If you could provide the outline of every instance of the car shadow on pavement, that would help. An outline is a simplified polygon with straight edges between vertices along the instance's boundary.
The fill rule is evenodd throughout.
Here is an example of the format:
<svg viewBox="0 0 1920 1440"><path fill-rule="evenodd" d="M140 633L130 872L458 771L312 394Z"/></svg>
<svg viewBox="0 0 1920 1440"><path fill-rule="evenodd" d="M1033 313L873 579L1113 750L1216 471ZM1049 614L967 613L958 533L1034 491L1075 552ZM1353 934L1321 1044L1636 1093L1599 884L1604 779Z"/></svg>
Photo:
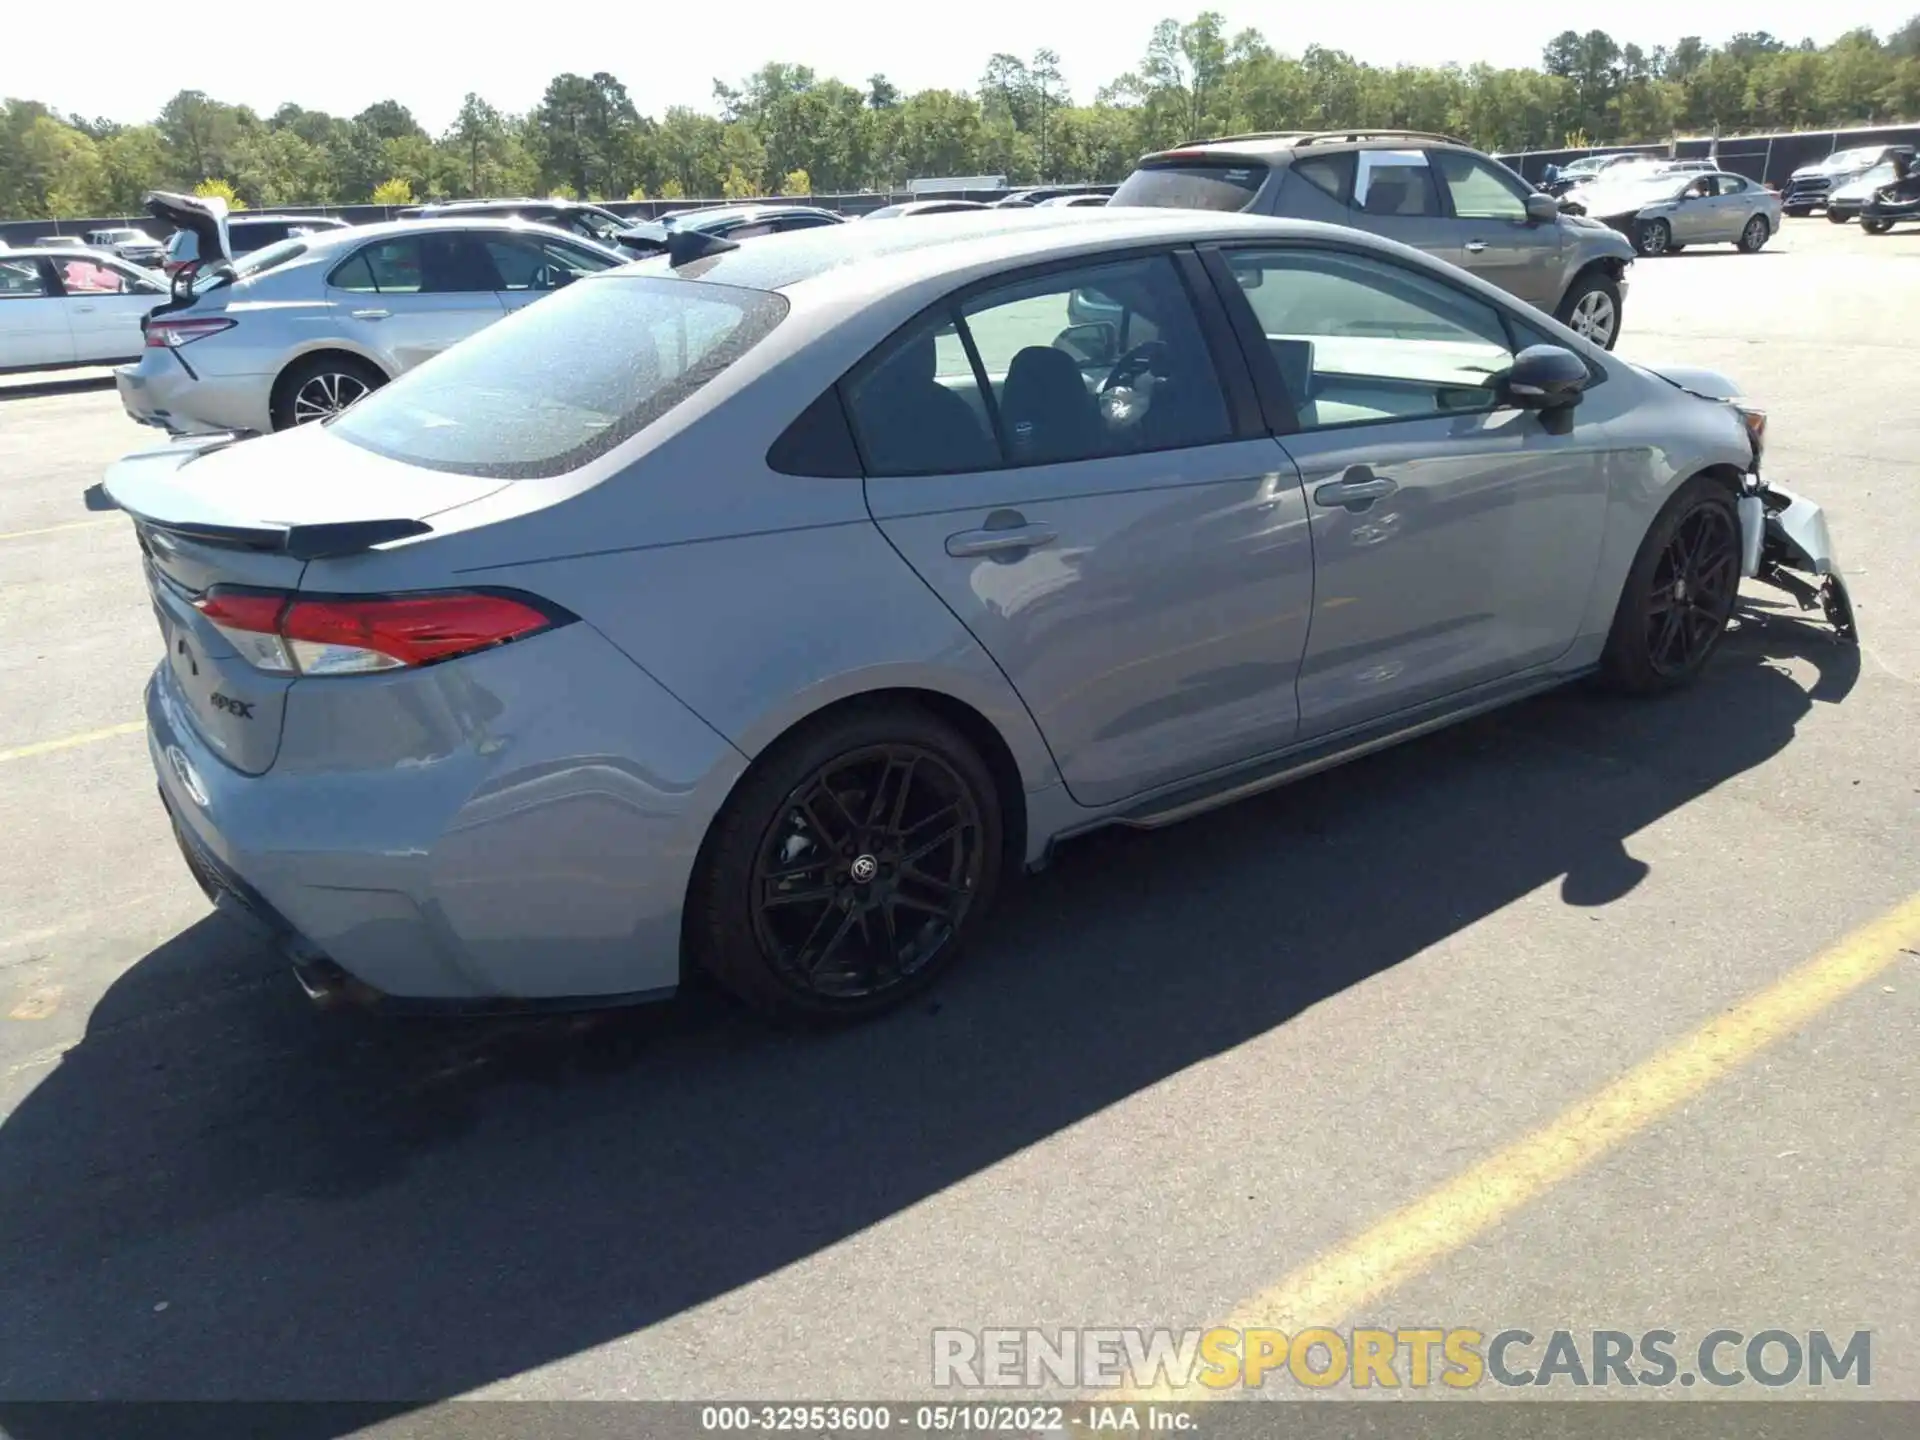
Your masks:
<svg viewBox="0 0 1920 1440"><path fill-rule="evenodd" d="M702 988L652 1010L483 1025L316 1013L237 930L210 916L131 966L93 1010L87 1031L0 1130L0 1400L73 1397L437 1400L612 1341L800 1261L1195 1063L1233 1048L1558 879L1566 903L1597 906L1632 889L1647 871L1624 847L1635 833L1781 752L1812 707L1842 700L1858 677L1859 653L1792 619L1763 619L1732 634L1700 686L1650 703L1570 689L1160 833L1104 832L1064 848L1053 869L1017 887L975 952L936 994L883 1021L835 1034L774 1034ZM56 1432L53 1414L28 1408L6 1415L19 1440ZM1396 878L1391 904L1353 878L1360 868ZM1811 692L1777 662L1791 656L1819 671Z"/></svg>

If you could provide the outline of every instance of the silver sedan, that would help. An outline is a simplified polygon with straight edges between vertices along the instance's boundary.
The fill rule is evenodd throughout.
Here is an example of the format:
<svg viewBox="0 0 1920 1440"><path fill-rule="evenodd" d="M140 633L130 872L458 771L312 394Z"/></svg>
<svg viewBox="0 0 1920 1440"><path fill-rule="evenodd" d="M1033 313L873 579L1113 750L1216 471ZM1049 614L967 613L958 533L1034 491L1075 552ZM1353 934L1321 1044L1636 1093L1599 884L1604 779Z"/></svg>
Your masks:
<svg viewBox="0 0 1920 1440"><path fill-rule="evenodd" d="M1677 169L1616 180L1606 175L1573 192L1569 200L1590 217L1603 221L1631 238L1640 254L1651 257L1675 253L1692 244L1729 243L1746 253L1758 252L1779 229L1782 211L1780 197L1762 185L1737 174L1716 171L1704 173Z"/></svg>
<svg viewBox="0 0 1920 1440"><path fill-rule="evenodd" d="M627 256L585 239L515 219L464 219L399 222L333 230L291 238L175 280L175 299L148 318L139 360L116 371L121 399L130 417L176 434L266 432L329 417L401 373L579 276L619 265ZM209 222L200 253L219 254L217 230Z"/></svg>
<svg viewBox="0 0 1920 1440"><path fill-rule="evenodd" d="M212 896L278 935L310 988L432 1001L593 1003L669 993L698 966L768 1012L842 1020L896 1004L944 972L982 921L1003 878L1098 825L1157 827L1589 674L1638 695L1688 684L1710 663L1745 574L1793 581L1848 620L1818 507L1760 479L1763 421L1712 374L1636 367L1463 270L1355 229L1190 210L1058 208L948 215L703 245L583 280L404 375L330 422L238 445L172 445L120 462L104 489L134 519L162 637L145 709L159 786L189 864Z"/></svg>

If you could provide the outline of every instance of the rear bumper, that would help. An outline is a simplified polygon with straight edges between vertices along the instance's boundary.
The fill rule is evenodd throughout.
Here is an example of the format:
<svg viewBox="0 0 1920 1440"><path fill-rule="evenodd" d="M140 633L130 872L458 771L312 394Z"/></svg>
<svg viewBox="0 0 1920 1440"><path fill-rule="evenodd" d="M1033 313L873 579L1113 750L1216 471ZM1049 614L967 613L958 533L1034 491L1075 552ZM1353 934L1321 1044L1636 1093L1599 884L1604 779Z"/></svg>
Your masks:
<svg viewBox="0 0 1920 1440"><path fill-rule="evenodd" d="M115 369L116 386L126 414L137 422L178 435L210 435L236 432L264 433L272 429L268 400L272 379L262 376L231 377L192 373L180 357L164 349L146 349L139 361Z"/></svg>
<svg viewBox="0 0 1920 1440"><path fill-rule="evenodd" d="M404 690L374 677L296 682L313 690L290 706L278 763L264 776L231 769L199 736L168 665L158 666L145 693L150 756L191 872L212 898L309 966L323 957L372 990L402 1000L474 1008L607 1003L671 992L679 982L681 911L700 841L745 760L583 623L528 642L405 677ZM535 688L511 672L542 646ZM567 686L563 675L587 675L591 688Z"/></svg>

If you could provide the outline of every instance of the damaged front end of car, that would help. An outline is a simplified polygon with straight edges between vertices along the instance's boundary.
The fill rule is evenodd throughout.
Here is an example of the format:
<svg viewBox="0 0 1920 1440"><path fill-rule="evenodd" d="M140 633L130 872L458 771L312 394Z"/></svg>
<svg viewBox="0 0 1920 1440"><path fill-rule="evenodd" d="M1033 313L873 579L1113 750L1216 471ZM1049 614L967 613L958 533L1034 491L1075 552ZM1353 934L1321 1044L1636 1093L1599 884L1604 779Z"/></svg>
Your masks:
<svg viewBox="0 0 1920 1440"><path fill-rule="evenodd" d="M1804 612L1819 610L1840 641L1854 645L1859 639L1852 601L1837 562L1823 507L1790 489L1762 477L1767 429L1767 413L1741 396L1737 386L1717 373L1690 367L1642 366L1643 370L1700 399L1729 407L1740 419L1750 443L1751 458L1742 477L1737 506L1742 534L1741 575L1788 594Z"/></svg>

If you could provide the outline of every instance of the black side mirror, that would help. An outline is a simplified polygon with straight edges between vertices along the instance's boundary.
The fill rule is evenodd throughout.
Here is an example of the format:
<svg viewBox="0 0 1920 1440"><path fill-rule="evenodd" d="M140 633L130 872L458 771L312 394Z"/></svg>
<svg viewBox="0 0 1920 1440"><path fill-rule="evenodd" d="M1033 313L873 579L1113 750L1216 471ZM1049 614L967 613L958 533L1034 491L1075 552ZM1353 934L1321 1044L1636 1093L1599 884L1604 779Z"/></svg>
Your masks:
<svg viewBox="0 0 1920 1440"><path fill-rule="evenodd" d="M1067 353L1083 366L1115 364L1119 357L1118 328L1110 322L1089 322L1070 326L1057 334L1052 346Z"/></svg>
<svg viewBox="0 0 1920 1440"><path fill-rule="evenodd" d="M1556 345L1540 344L1527 347L1516 356L1513 365L1497 382L1502 402L1519 408L1548 411L1568 408L1578 403L1591 378L1587 363L1571 351Z"/></svg>
<svg viewBox="0 0 1920 1440"><path fill-rule="evenodd" d="M1561 212L1560 204L1554 197L1543 193L1536 192L1528 196L1525 203L1527 216L1530 222L1541 223L1553 221Z"/></svg>

